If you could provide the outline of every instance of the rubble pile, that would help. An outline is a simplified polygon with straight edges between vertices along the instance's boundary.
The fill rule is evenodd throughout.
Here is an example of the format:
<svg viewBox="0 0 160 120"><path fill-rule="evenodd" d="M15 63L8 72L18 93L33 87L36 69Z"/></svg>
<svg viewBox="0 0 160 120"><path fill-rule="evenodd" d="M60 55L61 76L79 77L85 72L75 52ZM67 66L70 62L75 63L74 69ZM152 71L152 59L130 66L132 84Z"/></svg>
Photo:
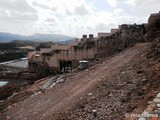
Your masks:
<svg viewBox="0 0 160 120"><path fill-rule="evenodd" d="M32 96L32 97L39 94L43 93L45 90L50 89L51 89L57 84L65 82L66 76L64 75L60 75L55 78L55 77L48 78L50 79L44 83L38 90L36 90Z"/></svg>

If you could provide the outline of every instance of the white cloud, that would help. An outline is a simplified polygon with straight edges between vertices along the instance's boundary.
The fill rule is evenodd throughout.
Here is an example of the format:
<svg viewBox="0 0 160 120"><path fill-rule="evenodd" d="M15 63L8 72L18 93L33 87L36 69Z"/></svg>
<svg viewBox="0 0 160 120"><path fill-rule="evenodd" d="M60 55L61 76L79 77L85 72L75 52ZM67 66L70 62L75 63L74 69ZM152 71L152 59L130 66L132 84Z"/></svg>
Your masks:
<svg viewBox="0 0 160 120"><path fill-rule="evenodd" d="M75 14L77 14L83 16L88 14L89 12L89 11L86 6L82 5L81 5L75 8Z"/></svg>
<svg viewBox="0 0 160 120"><path fill-rule="evenodd" d="M140 1L138 0L125 0L124 3L126 3L130 5L135 6L136 4L136 2ZM143 2L144 2L144 1L143 0Z"/></svg>
<svg viewBox="0 0 160 120"><path fill-rule="evenodd" d="M118 2L118 0L106 0L108 3L109 4L113 7L116 7Z"/></svg>
<svg viewBox="0 0 160 120"><path fill-rule="evenodd" d="M36 10L29 5L26 0L13 0L15 1L9 0L1 0L0 3L0 8L2 9L15 11L26 12L36 12Z"/></svg>
<svg viewBox="0 0 160 120"><path fill-rule="evenodd" d="M160 1L158 0L147 0L143 1L137 0L83 0L58 0L60 1L54 0L0 0L0 25L1 23L0 31L4 31L9 32L22 34L45 33L51 33L64 34L72 36L81 37L82 34L86 34L93 33L95 34L100 31L106 32L105 31L109 32L111 28L114 28L120 24L127 23L132 23L130 24L137 23L147 22L147 19L150 13L157 12L159 11L159 7Z"/></svg>

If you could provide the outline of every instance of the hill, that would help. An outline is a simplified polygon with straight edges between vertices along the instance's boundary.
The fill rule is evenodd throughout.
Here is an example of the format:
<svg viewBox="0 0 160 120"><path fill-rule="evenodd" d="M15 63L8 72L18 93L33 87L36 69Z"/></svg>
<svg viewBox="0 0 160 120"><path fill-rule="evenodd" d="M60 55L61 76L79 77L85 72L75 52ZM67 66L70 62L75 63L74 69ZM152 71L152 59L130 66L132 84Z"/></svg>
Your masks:
<svg viewBox="0 0 160 120"><path fill-rule="evenodd" d="M37 34L39 33L35 34L26 36L22 35L9 33L1 32L0 33L0 41L1 43L5 43L10 42L14 40L29 40L38 42L43 41L49 41L56 42L60 41L73 40L74 38L75 37L65 36L67 35L53 34Z"/></svg>

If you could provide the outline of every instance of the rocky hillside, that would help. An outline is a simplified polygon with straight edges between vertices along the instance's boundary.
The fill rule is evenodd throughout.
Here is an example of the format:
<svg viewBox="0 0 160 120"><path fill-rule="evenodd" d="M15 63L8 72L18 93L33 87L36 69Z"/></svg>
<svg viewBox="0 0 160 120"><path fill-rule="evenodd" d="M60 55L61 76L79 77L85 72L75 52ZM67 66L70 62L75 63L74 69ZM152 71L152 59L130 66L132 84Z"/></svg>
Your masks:
<svg viewBox="0 0 160 120"><path fill-rule="evenodd" d="M100 82L96 86L94 90L90 91L86 96L79 99L74 107L64 112L60 112L59 114L55 114L51 117L57 120L73 120L77 118L80 120L88 119L97 120L142 120L138 117L144 110L151 111L150 113L155 114L154 110L159 110L160 108L156 106L150 105L148 108L149 102L150 104L160 91L160 86L159 88L160 80L160 21L152 19L152 22L148 24L147 28L147 32L145 36L146 44L140 47L138 55L133 58L130 62L120 69L120 72L111 78L103 76L105 80ZM144 117L143 120L147 120ZM135 115L134 117L130 115ZM152 119L157 119L156 117ZM130 50L125 50L128 51Z"/></svg>

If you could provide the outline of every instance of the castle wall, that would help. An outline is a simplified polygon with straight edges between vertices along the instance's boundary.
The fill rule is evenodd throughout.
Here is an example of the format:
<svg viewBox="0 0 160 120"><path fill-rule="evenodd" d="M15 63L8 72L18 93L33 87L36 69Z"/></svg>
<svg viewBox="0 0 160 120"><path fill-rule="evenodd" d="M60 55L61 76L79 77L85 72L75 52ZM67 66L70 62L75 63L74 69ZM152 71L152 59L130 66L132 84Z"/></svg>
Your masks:
<svg viewBox="0 0 160 120"><path fill-rule="evenodd" d="M143 40L143 33L144 27L141 25L121 25L120 29L116 32L110 36L102 38L103 39L99 39L98 46L98 50L100 55L101 53L105 55L110 54L111 54L117 51L122 50L127 47L138 42L142 42Z"/></svg>
<svg viewBox="0 0 160 120"><path fill-rule="evenodd" d="M124 25L126 24L119 26L119 29L112 29L112 34L110 35L107 33L100 34L105 36L101 37L97 36L99 37L97 39L93 38L93 36L91 33L87 39L87 35L83 35L81 42L79 42L74 45L54 45L50 47L52 48L43 48L39 50L41 51L34 52L29 54L29 61L34 61L38 63L39 62L45 66L47 65L49 67L59 70L60 66L60 61L74 61L75 64L77 61L85 59L92 59L96 57L94 56L100 55L98 56L103 55L105 56L110 55L129 46L138 42L142 42L143 40L143 35L144 27L141 25L135 25L137 24L131 25Z"/></svg>
<svg viewBox="0 0 160 120"><path fill-rule="evenodd" d="M101 32L99 33L98 34L98 38L110 36L112 34L110 33L105 33Z"/></svg>

